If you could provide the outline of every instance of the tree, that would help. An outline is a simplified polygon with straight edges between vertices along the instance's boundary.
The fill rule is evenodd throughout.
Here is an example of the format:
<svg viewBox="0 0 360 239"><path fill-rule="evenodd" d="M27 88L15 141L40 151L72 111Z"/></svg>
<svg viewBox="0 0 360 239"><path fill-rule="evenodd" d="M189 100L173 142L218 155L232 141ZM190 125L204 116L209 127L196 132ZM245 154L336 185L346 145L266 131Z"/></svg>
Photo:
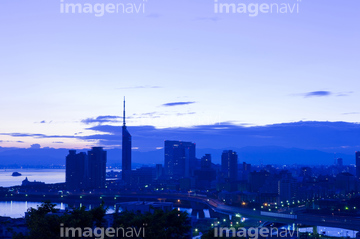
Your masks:
<svg viewBox="0 0 360 239"><path fill-rule="evenodd" d="M91 210L87 211L85 207L78 208L71 211L67 211L62 214L56 214L59 210L54 208L56 205L47 201L37 208L38 209L30 208L28 211L28 215L26 218L26 222L28 229L28 235L26 236L22 234L14 234L13 239L48 239L67 238L65 237L60 237L60 229L62 224L64 228L65 227L79 228L84 229L85 227L92 228L95 226L100 227L104 222L104 217L106 213L106 209L103 204Z"/></svg>
<svg viewBox="0 0 360 239"><path fill-rule="evenodd" d="M173 238L180 239L189 237L191 228L190 221L187 212L181 212L175 209L170 211L156 210L152 213L148 212L144 214L126 211L119 214L115 215L114 223L113 227L116 228L120 227L125 228L130 227L134 227L138 229L143 228L145 231L145 236L140 238L154 239L161 238L165 238L169 239Z"/></svg>
<svg viewBox="0 0 360 239"><path fill-rule="evenodd" d="M211 239L215 238L214 235L214 229L210 229L206 234L205 232L201 238L204 239Z"/></svg>
<svg viewBox="0 0 360 239"><path fill-rule="evenodd" d="M48 213L56 213L55 204L50 203L50 201L46 201L39 207L37 209L31 208L28 211L28 215L26 218L26 222L28 227L29 233L27 239L38 239L57 238L59 237L59 233L60 219L58 215L52 215Z"/></svg>
<svg viewBox="0 0 360 239"><path fill-rule="evenodd" d="M107 210L103 204L91 210L87 211L85 207L78 208L64 213L58 213L58 209L55 209L55 205L49 202L45 202L36 209L32 208L28 210L28 215L26 221L28 228L28 235L14 234L13 239L47 239L80 238L83 236L77 234L77 232L66 237L66 232L62 236L60 232L66 228L82 228L81 232L87 231L85 229L103 228L106 227L104 218ZM113 225L114 229L121 228L126 230L131 228L142 232L136 238L156 239L160 238L173 239L183 239L188 238L191 232L190 220L186 212L181 212L174 209L170 211L157 210L153 210L153 213L148 212L144 214L126 211L121 213L114 214L114 221ZM121 234L116 238L122 238ZM110 238L105 236L101 238ZM130 237L128 235L124 237Z"/></svg>

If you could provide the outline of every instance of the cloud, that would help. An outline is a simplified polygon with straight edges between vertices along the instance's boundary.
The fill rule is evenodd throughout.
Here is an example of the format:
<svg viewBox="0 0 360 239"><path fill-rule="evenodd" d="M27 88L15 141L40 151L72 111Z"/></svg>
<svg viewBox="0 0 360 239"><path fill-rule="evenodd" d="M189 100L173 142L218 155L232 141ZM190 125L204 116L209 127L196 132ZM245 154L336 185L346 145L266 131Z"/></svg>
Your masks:
<svg viewBox="0 0 360 239"><path fill-rule="evenodd" d="M59 141L54 141L51 143L63 144L65 142Z"/></svg>
<svg viewBox="0 0 360 239"><path fill-rule="evenodd" d="M163 104L162 106L166 106L167 107L172 106L187 105L197 103L193 101L189 101L187 102L172 102Z"/></svg>
<svg viewBox="0 0 360 239"><path fill-rule="evenodd" d="M20 143L24 143L24 141L14 141L8 140L6 141L0 140L0 144L1 142L14 143L12 142Z"/></svg>
<svg viewBox="0 0 360 239"><path fill-rule="evenodd" d="M186 113L178 113L175 115L179 116L188 115L196 114L196 112L188 112Z"/></svg>
<svg viewBox="0 0 360 239"><path fill-rule="evenodd" d="M262 126L252 126L236 125L226 122L210 125L203 125L190 127L168 128L156 128L152 126L129 126L128 129L132 136L134 147L153 149L162 145L165 140L178 140L195 142L199 148L220 149L227 149L251 146L255 147L272 146L291 148L313 149L322 150L328 152L345 152L345 150L340 146L347 145L351 146L346 152L351 152L358 149L356 143L360 135L360 124L343 122L328 122L306 121L278 124ZM121 126L103 125L98 125L87 129L98 132L96 134L79 137L79 139L86 140L95 140L100 145L112 147L120 147L121 141L122 130Z"/></svg>
<svg viewBox="0 0 360 239"><path fill-rule="evenodd" d="M309 92L304 94L306 98L307 97L321 97L328 96L332 95L332 92L328 91L312 91L314 92Z"/></svg>
<svg viewBox="0 0 360 239"><path fill-rule="evenodd" d="M153 118L160 118L160 116L162 116L166 115L166 114L158 112L149 112L145 113L138 113L132 114L132 115L127 117L127 119L136 119Z"/></svg>
<svg viewBox="0 0 360 239"><path fill-rule="evenodd" d="M309 92L301 94L296 94L299 95L306 97L304 98L311 97L319 97L334 96L339 97L348 96L354 92L348 91L350 92L339 92L337 93L329 91L311 91L313 92Z"/></svg>
<svg viewBox="0 0 360 239"><path fill-rule="evenodd" d="M196 114L196 112L187 112L171 113L153 112L147 112L149 113L144 113L136 114L136 113L126 118L129 119L136 119L153 118L159 118L165 116L171 116L175 115L178 116L189 115Z"/></svg>
<svg viewBox="0 0 360 239"><path fill-rule="evenodd" d="M81 122L86 124L97 123L102 124L102 123L119 122L119 120L117 120L122 118L119 116L112 116L108 115L106 116L99 116L95 118L88 118L81 121Z"/></svg>
<svg viewBox="0 0 360 239"><path fill-rule="evenodd" d="M187 112L169 113L157 112L153 112L139 113L135 113L131 115L126 117L126 119L134 120L139 119L152 119L159 118L165 116L178 116L191 115L196 113L194 112ZM112 116L108 115L110 116L100 116L93 118L88 118L81 120L81 122L88 125L91 124L115 123L122 122L122 117L120 116ZM75 133L76 136L80 133Z"/></svg>
<svg viewBox="0 0 360 239"><path fill-rule="evenodd" d="M159 86L143 85L145 86L138 86L124 87L116 88L119 89L152 89L163 88Z"/></svg>
<svg viewBox="0 0 360 239"><path fill-rule="evenodd" d="M29 147L32 149L40 149L41 148L40 144L33 144Z"/></svg>
<svg viewBox="0 0 360 239"><path fill-rule="evenodd" d="M52 135L38 134L22 133L0 133L0 135L5 135L15 137L25 137L42 138L75 138L75 136L63 135Z"/></svg>
<svg viewBox="0 0 360 239"><path fill-rule="evenodd" d="M354 92L350 91L348 92L340 92L335 95L339 97L345 96L348 96Z"/></svg>
<svg viewBox="0 0 360 239"><path fill-rule="evenodd" d="M228 149L246 147L259 147L272 146L290 148L312 149L321 150L325 152L335 152L339 153L344 152L351 154L360 148L357 144L360 133L360 123L336 122L300 121L300 122L276 124L263 126L257 126L241 125L228 122L222 122L210 125L201 125L190 127L166 128L156 128L153 126L128 126L129 131L132 135L133 145L141 150L154 150L164 144L164 140L178 140L195 142L199 148L218 149ZM87 128L88 132L96 132L89 135L76 135L72 136L16 133L2 133L1 135L7 135L15 137L48 138L73 138L84 141L92 142L92 145L120 148L122 141L122 126L105 124L100 124L96 125L91 125ZM64 140L54 140L54 142L60 142ZM344 145L349 147L343 148Z"/></svg>
<svg viewBox="0 0 360 239"><path fill-rule="evenodd" d="M52 120L50 121L43 120L39 122L35 122L33 123L40 124L44 124L48 123L48 124L52 123Z"/></svg>

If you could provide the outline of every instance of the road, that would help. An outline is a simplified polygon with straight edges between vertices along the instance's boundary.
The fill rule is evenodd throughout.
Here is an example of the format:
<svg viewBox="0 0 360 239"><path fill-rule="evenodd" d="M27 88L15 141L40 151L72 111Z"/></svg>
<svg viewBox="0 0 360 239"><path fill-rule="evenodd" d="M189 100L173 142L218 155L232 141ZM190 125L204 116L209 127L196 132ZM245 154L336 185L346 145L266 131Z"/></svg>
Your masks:
<svg viewBox="0 0 360 239"><path fill-rule="evenodd" d="M239 214L245 217L253 218L266 221L273 221L287 223L294 223L301 224L309 226L316 226L333 227L346 229L351 230L356 230L360 231L360 219L352 217L346 216L327 216L312 214L303 214L298 212L291 215L296 215L297 219L292 219L277 217L267 216L261 215L261 210L256 210L237 207L224 204L218 200L212 199L202 196L195 196L187 194L157 193L148 193L146 194L142 193L140 194L135 194L138 198L147 198L185 200L196 202L200 202L205 204L216 212L231 215ZM124 194L120 197L127 197ZM131 194L129 196L134 196L134 194Z"/></svg>

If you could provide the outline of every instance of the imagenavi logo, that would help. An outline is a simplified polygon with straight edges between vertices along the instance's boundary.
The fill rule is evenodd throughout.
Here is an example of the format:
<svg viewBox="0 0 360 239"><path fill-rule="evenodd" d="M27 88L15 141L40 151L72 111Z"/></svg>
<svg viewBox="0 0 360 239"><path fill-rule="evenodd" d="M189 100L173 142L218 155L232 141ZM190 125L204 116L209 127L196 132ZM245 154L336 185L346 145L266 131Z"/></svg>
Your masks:
<svg viewBox="0 0 360 239"><path fill-rule="evenodd" d="M145 232L146 228L142 227L136 228L138 227L119 227L115 228L111 227L103 228L105 227L97 227L93 228L87 227L83 228L79 227L65 227L62 222L60 225L60 238L94 238L98 239L111 238L145 238L146 236Z"/></svg>
<svg viewBox="0 0 360 239"><path fill-rule="evenodd" d="M91 14L97 17L101 17L107 14L144 14L147 0L113 0L113 2L97 2L93 3L87 2L81 2L81 0L76 2L70 2L73 0L60 0L60 13L67 14Z"/></svg>
<svg viewBox="0 0 360 239"><path fill-rule="evenodd" d="M299 236L299 234L298 230L289 230L285 228L267 227L253 227L247 228L241 227L237 228L233 227L230 228L226 227L215 227L214 230L214 237L217 238L221 238L223 237L228 238L232 237L243 238L255 239L262 238L272 238L270 237L279 238L294 238Z"/></svg>
<svg viewBox="0 0 360 239"><path fill-rule="evenodd" d="M254 3L234 2L234 0L214 0L214 13L219 14L243 14L247 15L251 17L255 17L261 14L298 14L300 11L300 6L301 0L287 0L287 2L277 3Z"/></svg>

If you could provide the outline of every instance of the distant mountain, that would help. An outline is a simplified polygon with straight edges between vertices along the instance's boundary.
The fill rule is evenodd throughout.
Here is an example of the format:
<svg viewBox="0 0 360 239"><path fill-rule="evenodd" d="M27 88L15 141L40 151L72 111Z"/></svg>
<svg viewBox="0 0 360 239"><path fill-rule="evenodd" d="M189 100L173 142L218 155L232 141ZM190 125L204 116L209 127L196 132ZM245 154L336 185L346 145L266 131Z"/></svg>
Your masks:
<svg viewBox="0 0 360 239"><path fill-rule="evenodd" d="M291 164L306 165L330 165L334 164L334 157L344 159L344 164L355 164L355 155L345 154L338 154L334 155L333 153L324 152L317 150L309 150L294 148L286 148L274 146L265 146L263 147L256 147L232 148L227 148L237 152L239 159L238 158L239 163L244 162L255 164L274 164L287 165ZM220 163L221 156L222 150L206 149L197 149L197 155L203 155L206 153L212 153L212 161L216 163Z"/></svg>
<svg viewBox="0 0 360 239"><path fill-rule="evenodd" d="M330 165L334 163L334 154L317 150L309 150L294 148L286 148L273 146L258 147L228 148L220 149L205 149L197 148L197 157L200 158L207 153L211 154L213 163L220 163L222 150L229 149L236 151L239 156L239 163L244 162L255 164L290 164L313 165ZM38 166L65 165L65 158L68 153L68 149L58 149L48 148L34 149L8 148L1 148L0 153L0 166ZM164 160L164 152L162 148L161 150L142 152L133 149L133 169L142 165L148 165L163 164ZM121 149L108 149L108 166L121 166ZM355 156L350 154L336 154L336 157L340 157L344 159L344 164L355 164ZM83 150L78 150L78 152L86 152L87 148Z"/></svg>
<svg viewBox="0 0 360 239"><path fill-rule="evenodd" d="M297 122L248 127L230 124L225 122L214 125L195 126L188 128L172 128L158 129L152 126L138 126L128 127L132 137L133 145L138 149L133 151L133 157L134 167L145 164L163 163L164 159L163 149L155 150L164 146L164 140L178 140L195 142L197 146L197 157L201 157L206 153L212 153L213 162L219 163L222 150L231 149L239 153L239 162L245 161L254 164L307 164L311 165L318 164L330 165L334 163L334 157L340 157L344 159L344 164L354 164L354 152L360 150L360 123L334 122L301 121ZM68 153L68 149L41 148L37 143L33 148L26 149L20 148L0 148L0 165L43 165L47 166L52 164L59 165L65 165L65 158ZM78 136L80 140L98 140L99 145L111 148L121 144L121 126L116 126L101 124L87 129L97 132L93 135ZM121 149L108 149L108 165L121 165ZM88 151L84 149L78 151Z"/></svg>
<svg viewBox="0 0 360 239"><path fill-rule="evenodd" d="M61 165L65 165L65 156L68 154L68 150L66 149L42 148L38 149L11 148L0 148L0 166L11 166L9 165L17 166L40 166Z"/></svg>

